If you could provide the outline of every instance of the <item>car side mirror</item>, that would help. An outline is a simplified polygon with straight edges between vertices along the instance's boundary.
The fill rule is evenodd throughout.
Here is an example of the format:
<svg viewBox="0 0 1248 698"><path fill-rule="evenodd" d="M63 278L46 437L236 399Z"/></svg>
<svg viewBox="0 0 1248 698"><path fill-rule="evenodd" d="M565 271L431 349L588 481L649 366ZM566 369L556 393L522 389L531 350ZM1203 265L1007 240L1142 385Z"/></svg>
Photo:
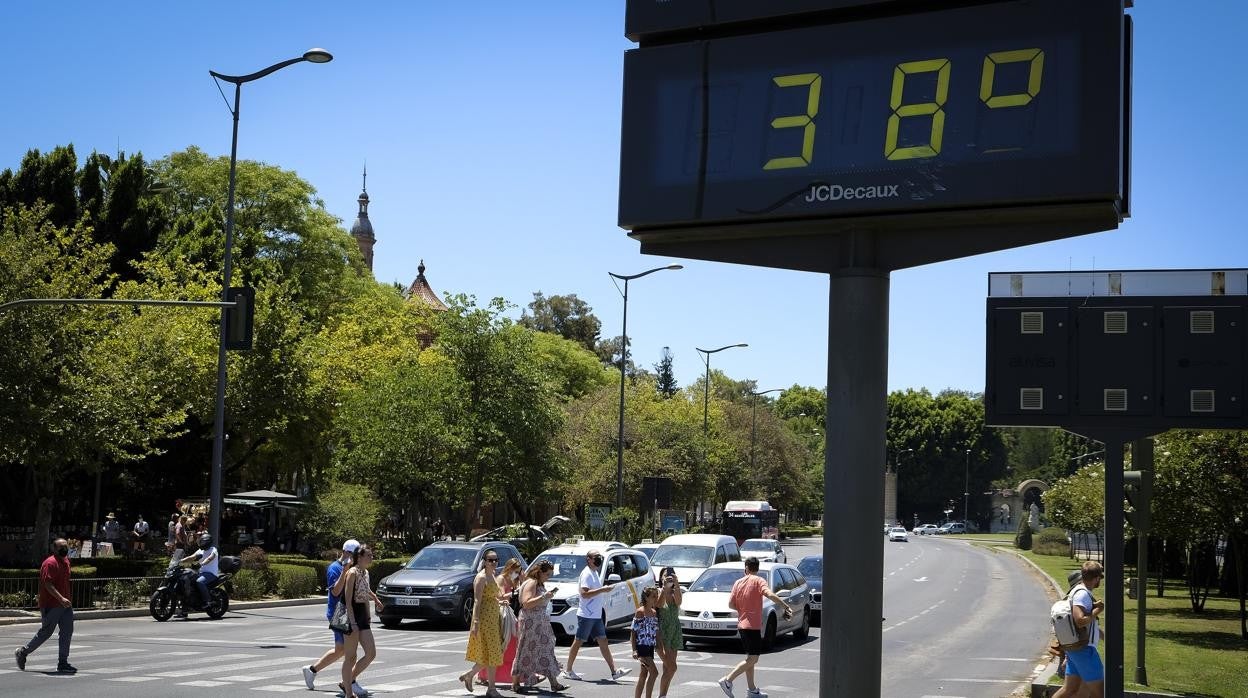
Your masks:
<svg viewBox="0 0 1248 698"><path fill-rule="evenodd" d="M783 589L777 593L777 596L781 598L786 598L791 595L791 591L788 589Z"/></svg>
<svg viewBox="0 0 1248 698"><path fill-rule="evenodd" d="M617 574L611 574L606 578L606 583L610 584L622 582L622 578Z"/></svg>

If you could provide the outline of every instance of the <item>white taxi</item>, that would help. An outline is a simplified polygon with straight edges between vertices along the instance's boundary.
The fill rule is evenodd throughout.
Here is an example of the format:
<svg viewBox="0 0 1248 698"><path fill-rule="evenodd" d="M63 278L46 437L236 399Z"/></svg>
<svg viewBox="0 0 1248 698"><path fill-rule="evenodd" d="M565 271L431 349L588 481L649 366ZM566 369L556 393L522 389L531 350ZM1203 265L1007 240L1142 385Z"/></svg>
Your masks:
<svg viewBox="0 0 1248 698"><path fill-rule="evenodd" d="M654 583L648 559L644 552L626 547L608 547L602 542L580 542L574 545L563 545L548 549L534 559L529 568L545 560L551 562L554 568L546 587L555 592L550 604L551 623L557 639L570 642L577 630L577 613L580 603L579 578L587 563L586 556L592 550L598 550L604 559L600 572L604 585L614 585L615 589L604 594L603 619L608 628L627 626L640 603L642 591Z"/></svg>

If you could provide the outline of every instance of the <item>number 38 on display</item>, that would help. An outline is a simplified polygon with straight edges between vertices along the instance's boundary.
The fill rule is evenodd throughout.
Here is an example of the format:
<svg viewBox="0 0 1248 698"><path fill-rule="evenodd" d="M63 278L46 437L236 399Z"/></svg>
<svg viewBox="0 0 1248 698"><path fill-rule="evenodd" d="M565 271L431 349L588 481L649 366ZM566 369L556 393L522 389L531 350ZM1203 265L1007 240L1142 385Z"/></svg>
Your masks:
<svg viewBox="0 0 1248 698"><path fill-rule="evenodd" d="M937 156L941 151L945 122L944 107L948 93L952 62L945 58L898 63L893 70L890 103L891 113L888 119L883 151L885 158L896 161ZM1027 105L1039 94L1042 82L1045 53L1039 48L1030 48L989 53L984 58L981 71L979 98L989 109L1013 107ZM764 171L805 167L811 164L814 148L822 78L819 73L802 73L773 77L773 83L780 88L807 88L806 113L775 118L770 124L773 129L803 128L801 155L771 158L763 166ZM1011 94L994 94L994 82L997 66L1012 63L1029 63L1027 91ZM926 73L936 73L936 86L934 101L903 104L903 93L907 77ZM899 134L902 118L931 116L930 135L926 144L899 147Z"/></svg>

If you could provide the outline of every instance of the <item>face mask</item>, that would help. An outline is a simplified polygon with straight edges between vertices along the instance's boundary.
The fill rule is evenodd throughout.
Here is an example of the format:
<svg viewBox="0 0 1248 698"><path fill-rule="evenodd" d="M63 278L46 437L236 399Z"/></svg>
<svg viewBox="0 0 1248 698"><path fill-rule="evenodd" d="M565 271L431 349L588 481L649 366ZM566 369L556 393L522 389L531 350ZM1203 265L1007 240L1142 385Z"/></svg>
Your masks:
<svg viewBox="0 0 1248 698"><path fill-rule="evenodd" d="M56 547L55 552L56 556L63 558L67 556L69 551L67 547Z"/></svg>
<svg viewBox="0 0 1248 698"><path fill-rule="evenodd" d="M512 572L510 576L512 580L518 580L520 577L520 573L518 572Z"/></svg>

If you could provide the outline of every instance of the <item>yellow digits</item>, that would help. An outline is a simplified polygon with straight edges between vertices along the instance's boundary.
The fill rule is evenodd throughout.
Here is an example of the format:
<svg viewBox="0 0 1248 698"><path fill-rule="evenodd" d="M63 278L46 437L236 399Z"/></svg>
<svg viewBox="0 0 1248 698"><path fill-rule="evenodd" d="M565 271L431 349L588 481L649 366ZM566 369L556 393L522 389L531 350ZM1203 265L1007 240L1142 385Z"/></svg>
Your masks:
<svg viewBox="0 0 1248 698"><path fill-rule="evenodd" d="M808 166L812 159L816 126L813 120L818 112L822 79L818 73L806 73L773 77L774 83L780 88L808 86L806 114L802 115L779 117L772 120L771 127L777 129L803 127L803 134L801 156L795 156L771 158L764 165L763 170L794 168Z"/></svg>
<svg viewBox="0 0 1248 698"><path fill-rule="evenodd" d="M1027 104L1040 93L1044 62L1044 52L1039 48L1025 49L990 53L984 58L980 89L980 99L990 108L1022 106ZM1030 61L1027 92L992 96L996 65L1015 63Z"/></svg>
<svg viewBox="0 0 1248 698"><path fill-rule="evenodd" d="M900 160L934 156L940 153L942 144L945 116L943 108L947 98L951 67L949 59L941 58L897 64L894 72L890 104L892 112L888 120L884 152L888 160ZM935 101L905 105L902 104L904 86L906 75L937 72L937 79ZM904 147L897 147L901 118L932 115L931 133L928 145Z"/></svg>

